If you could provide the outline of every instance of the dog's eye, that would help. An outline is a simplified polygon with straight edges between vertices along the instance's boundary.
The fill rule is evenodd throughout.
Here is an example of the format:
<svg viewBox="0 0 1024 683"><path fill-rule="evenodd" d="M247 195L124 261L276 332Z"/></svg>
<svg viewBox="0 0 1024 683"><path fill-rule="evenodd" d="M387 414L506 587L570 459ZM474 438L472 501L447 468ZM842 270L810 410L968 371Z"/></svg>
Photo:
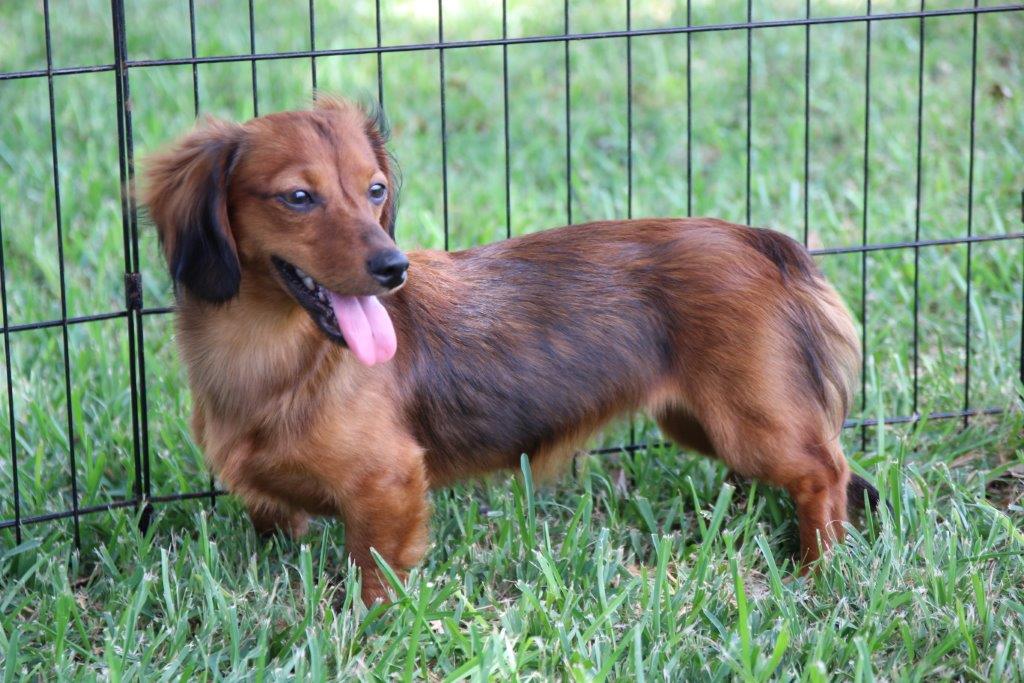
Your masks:
<svg viewBox="0 0 1024 683"><path fill-rule="evenodd" d="M371 202L376 205L380 205L387 197L387 187L381 183L375 183L370 186L368 193Z"/></svg>
<svg viewBox="0 0 1024 683"><path fill-rule="evenodd" d="M300 209L309 209L315 202L313 195L309 192L305 190L293 190L280 196L280 199L291 208Z"/></svg>

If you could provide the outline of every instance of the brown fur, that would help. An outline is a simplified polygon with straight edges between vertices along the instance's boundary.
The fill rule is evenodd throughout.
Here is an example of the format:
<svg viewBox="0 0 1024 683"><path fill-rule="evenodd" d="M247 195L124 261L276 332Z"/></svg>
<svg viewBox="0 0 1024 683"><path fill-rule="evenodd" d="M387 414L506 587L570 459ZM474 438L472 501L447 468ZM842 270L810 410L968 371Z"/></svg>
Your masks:
<svg viewBox="0 0 1024 683"><path fill-rule="evenodd" d="M346 524L349 552L363 572L363 597L368 601L387 596L369 551L374 547L396 570L406 571L421 559L427 544L428 489L495 470L516 468L521 453L529 453L536 467L554 469L612 417L641 408L654 415L670 439L718 457L737 472L787 489L796 501L803 561L809 562L843 534L849 470L838 440L859 358L857 335L844 305L801 246L781 234L708 219L650 219L569 226L456 253L412 252L407 286L382 299L396 327L399 348L393 361L364 367L345 348L328 341L284 287L269 258L282 257L342 294L379 294L363 266L373 249L389 247L395 195L380 209L365 200L364 188L378 178L394 184L378 127L356 107L329 99L312 110L265 116L241 126L210 121L149 162L145 198L178 285L178 338L194 398L193 432L216 475L247 504L256 528L302 534L310 515L338 515ZM276 204L272 196L300 184L326 197L322 210L298 215Z"/></svg>

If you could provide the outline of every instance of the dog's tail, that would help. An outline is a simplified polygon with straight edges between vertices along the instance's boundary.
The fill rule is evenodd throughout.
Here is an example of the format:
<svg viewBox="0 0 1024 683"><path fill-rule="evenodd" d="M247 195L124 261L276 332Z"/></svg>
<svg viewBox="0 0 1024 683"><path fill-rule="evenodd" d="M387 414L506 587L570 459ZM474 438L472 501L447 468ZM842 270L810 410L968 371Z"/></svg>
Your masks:
<svg viewBox="0 0 1024 683"><path fill-rule="evenodd" d="M794 319L802 354L807 367L806 372L824 408L825 427L836 438L842 429L852 401L861 358L859 339L852 319L837 293L825 280L818 276L809 289L798 297L798 309L802 309ZM868 509L876 512L880 499L878 490L862 477L852 473L847 486L847 506L850 511Z"/></svg>
<svg viewBox="0 0 1024 683"><path fill-rule="evenodd" d="M791 311L791 323L805 368L805 378L810 384L823 409L824 428L835 437L841 431L853 400L856 382L861 362L860 342L852 317L836 291L821 275L817 274L795 289L795 310Z"/></svg>
<svg viewBox="0 0 1024 683"><path fill-rule="evenodd" d="M867 508L873 511L877 510L880 498L878 490L860 476L853 474L850 478L847 488L847 505L850 510L865 510L865 500L867 503Z"/></svg>
<svg viewBox="0 0 1024 683"><path fill-rule="evenodd" d="M798 358L798 379L807 385L820 406L824 433L834 439L838 438L852 402L861 364L860 340L852 317L836 290L826 281L810 254L800 243L780 233L766 229L746 228L740 233L748 244L772 261L779 271L788 291L786 315ZM863 510L866 502L872 511L878 508L879 492L862 477L852 474L847 487L848 508Z"/></svg>
<svg viewBox="0 0 1024 683"><path fill-rule="evenodd" d="M767 229L745 228L740 233L747 243L776 265L787 290L784 315L790 329L788 336L794 344L796 380L806 384L821 407L822 429L831 436L838 436L852 402L861 359L859 336L851 315L835 289L827 282L808 251L798 242L781 233Z"/></svg>

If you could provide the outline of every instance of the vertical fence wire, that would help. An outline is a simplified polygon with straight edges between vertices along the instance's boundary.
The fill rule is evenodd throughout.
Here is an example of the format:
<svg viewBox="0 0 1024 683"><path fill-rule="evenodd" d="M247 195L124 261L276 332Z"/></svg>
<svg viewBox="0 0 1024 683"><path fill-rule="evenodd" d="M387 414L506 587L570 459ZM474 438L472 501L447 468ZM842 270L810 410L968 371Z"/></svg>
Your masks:
<svg viewBox="0 0 1024 683"><path fill-rule="evenodd" d="M803 168L803 230L802 243L807 248L809 244L809 206L810 202L809 191L810 163L810 121L811 115L810 108L811 98L810 91L811 43L810 24L806 24L804 28L805 57L804 64L804 145ZM807 19L811 20L811 0L805 0L805 14Z"/></svg>
<svg viewBox="0 0 1024 683"><path fill-rule="evenodd" d="M140 390L137 363L137 346L135 322L129 309L130 289L136 271L131 245L131 215L125 140L126 135L123 114L126 107L123 89L123 79L126 75L123 34L124 22L124 12L121 0L111 0L112 35L115 58L115 79L116 115L118 134L118 157L124 276L126 289L126 322L128 341L130 392L131 404L132 446L134 508L138 511L143 499L144 490L142 454L142 443L139 401Z"/></svg>
<svg viewBox="0 0 1024 683"><path fill-rule="evenodd" d="M633 219L633 109L632 36L626 35L626 73L627 77L626 92L627 131L626 152L627 188L627 219ZM629 446L635 449L637 444L636 433L636 416L630 415ZM632 31L632 23L631 0L626 0L625 6L626 12L626 31Z"/></svg>
<svg viewBox="0 0 1024 683"><path fill-rule="evenodd" d="M508 47L507 43L503 42L502 47L502 66L504 157L505 187L505 205L506 239L511 238L510 152L509 105ZM507 40L508 32L507 0L502 0L502 8L501 12L502 22L502 40Z"/></svg>
<svg viewBox="0 0 1024 683"><path fill-rule="evenodd" d="M311 55L310 59L311 81L311 86L315 97L317 86L316 48L315 11L315 0L309 0L308 6L309 20L309 29L310 49Z"/></svg>
<svg viewBox="0 0 1024 683"><path fill-rule="evenodd" d="M119 115L118 122L121 139L119 147L122 169L122 211L126 213L128 234L130 239L128 264L131 268L130 276L138 276L141 271L135 179L134 136L127 45L127 31L123 0L112 0L115 41L115 48ZM152 512L152 507L148 500L152 498L152 484L150 463L148 417L148 400L145 357L145 332L140 291L138 306L127 312L134 331L134 345L131 332L129 339L132 365L136 366L138 393L135 403L138 416L139 449L142 469L142 498L144 502L140 524L143 529L147 528ZM194 95L198 103L198 74L194 81Z"/></svg>
<svg viewBox="0 0 1024 683"><path fill-rule="evenodd" d="M866 32L865 47L864 133L863 152L863 184L862 188L863 206L861 246L868 246L869 194L870 120L871 80L871 21L866 21L865 26ZM861 336L861 418L865 416L867 405L867 345L868 341L867 296L868 251L861 251L861 302L860 313L862 329ZM861 426L861 450L865 451L867 447L867 427ZM869 17L872 12L871 0L867 0L866 12Z"/></svg>
<svg viewBox="0 0 1024 683"><path fill-rule="evenodd" d="M564 16L564 81L565 103L565 127L566 137L565 160L566 198L566 218L567 224L572 224L572 166L571 143L572 138L571 131L571 75L570 46L568 37L570 30L570 15L569 0L564 0L563 8Z"/></svg>
<svg viewBox="0 0 1024 683"><path fill-rule="evenodd" d="M745 180L745 199L746 203L745 222L749 227L751 223L751 193L752 161L752 28L748 27L746 31L746 157ZM752 21L752 0L747 0L747 7L746 20L749 25Z"/></svg>
<svg viewBox="0 0 1024 683"><path fill-rule="evenodd" d="M255 58L256 52L255 26L254 11L254 4L253 0L248 0L248 17L249 37L250 55ZM257 65L255 59L250 59L253 106L254 116L259 116L258 88L257 73Z"/></svg>
<svg viewBox="0 0 1024 683"><path fill-rule="evenodd" d="M439 84L440 100L441 149L442 159L442 197L444 241L444 248L447 252L450 247L449 212L447 146L446 86L445 81L445 61L443 17L443 0L438 0L437 7L438 29Z"/></svg>
<svg viewBox="0 0 1024 683"><path fill-rule="evenodd" d="M916 416L919 410L920 342L920 248L917 244L921 238L922 186L923 126L925 41L925 21L922 16L919 20L918 31L919 50L918 51L916 143L916 171L915 190L914 235L913 295L912 354L912 414ZM921 0L920 7L924 10L925 0Z"/></svg>
<svg viewBox="0 0 1024 683"><path fill-rule="evenodd" d="M13 493L15 538L17 544L22 543L20 486L18 470L16 424L14 403L7 293L6 286L6 265L4 255L2 212L0 210L0 306L2 306L2 314L5 360L5 368L9 427Z"/></svg>
<svg viewBox="0 0 1024 683"><path fill-rule="evenodd" d="M978 28L978 16L976 12L972 17L972 29L970 99L968 175L966 235L969 240L973 235L975 153L977 68ZM972 289L972 243L968 241L966 245L966 259L965 278L966 284L964 317L965 361L963 409L966 412L970 406L971 361L971 336L972 332L971 317ZM967 428L971 416L964 414L963 426ZM974 7L978 8L978 0L974 0Z"/></svg>
<svg viewBox="0 0 1024 683"><path fill-rule="evenodd" d="M386 117L384 103L383 61L381 48L382 44L381 17L381 0L375 0L375 37L377 50L376 55L377 104L381 115ZM398 239L396 234L397 228L395 221L392 221L392 225L389 227L390 235L393 240ZM395 187L394 192L398 192L399 188Z"/></svg>
<svg viewBox="0 0 1024 683"><path fill-rule="evenodd" d="M692 202L693 198L692 149L692 33L687 31L686 36L686 179L687 185L686 210L687 216L693 216ZM686 24L687 28L692 26L691 8L692 0L686 0Z"/></svg>
<svg viewBox="0 0 1024 683"><path fill-rule="evenodd" d="M48 97L49 107L49 119L57 242L59 265L59 285L65 390L66 421L74 535L75 549L81 549L78 489L77 475L73 402L70 362L64 251L62 212L59 170L59 159L56 130L56 115L53 76L52 47L49 0L44 0L43 5Z"/></svg>
<svg viewBox="0 0 1024 683"><path fill-rule="evenodd" d="M631 35L626 35L626 113L627 117L626 130L626 161L627 183L627 219L633 219L633 67L633 40ZM625 6L626 14L626 30L632 32L632 23L631 0L626 0Z"/></svg>
<svg viewBox="0 0 1024 683"><path fill-rule="evenodd" d="M380 49L382 45L381 18L381 7L380 0L375 0L375 32L377 52L376 51L377 73L378 105L383 113L384 110L383 71L382 52Z"/></svg>
<svg viewBox="0 0 1024 683"><path fill-rule="evenodd" d="M192 59L195 60L197 56L196 24L195 21L195 0L189 0L189 20L190 42L190 52ZM200 110L199 105L200 98L198 86L199 82L198 75L198 64L194 61L191 66L192 72L194 114L197 118Z"/></svg>

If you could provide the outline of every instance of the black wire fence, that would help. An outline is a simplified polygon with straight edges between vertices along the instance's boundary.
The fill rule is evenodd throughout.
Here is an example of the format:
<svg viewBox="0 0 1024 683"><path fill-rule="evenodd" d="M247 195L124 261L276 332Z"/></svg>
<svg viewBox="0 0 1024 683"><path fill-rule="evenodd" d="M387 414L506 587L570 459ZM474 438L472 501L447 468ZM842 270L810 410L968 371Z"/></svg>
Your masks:
<svg viewBox="0 0 1024 683"><path fill-rule="evenodd" d="M132 77L141 70L170 66L191 66L194 113L200 114L199 65L240 62L251 64L253 113L260 115L256 64L272 60L308 60L313 89L318 83L318 58L349 55L376 56L377 98L386 111L383 54L432 51L438 55L438 74L444 247L449 249L449 111L446 94L446 54L475 47L500 47L502 59L506 236L511 236L509 51L521 45L551 43L564 45L564 90L569 93L573 81L571 43L616 38L626 40L626 218L634 214L634 42L654 36L679 35L685 38L685 144L686 210L692 212L694 173L692 111L700 106L692 94L693 35L723 33L746 35L746 92L745 111L746 157L744 185L746 221L751 222L752 41L753 33L787 27L804 29L803 101L798 106L804 125L803 154L803 243L809 245L808 187L810 180L812 30L819 26L847 24L865 25L863 177L861 191L864 208L859 245L811 248L813 255L860 255L861 298L850 306L859 314L864 332L864 369L867 373L868 254L901 250L913 254L912 408L907 414L847 420L847 427L861 429L881 424L915 423L923 419L962 419L1004 412L1010 407L977 405L972 402L971 358L972 246L986 242L1019 243L1024 254L1024 230L984 233L975 230L974 185L979 16L1024 14L1024 4L1000 5L926 9L924 0L917 11L875 12L869 0L864 14L813 17L810 0L806 0L802 17L755 21L752 0L746 0L746 21L715 24L693 24L690 1L686 0L686 24L634 29L631 0L624 0L622 30L573 33L569 1L562 2L563 32L550 35L510 36L507 0L501 1L501 37L476 40L445 40L443 1L436 5L437 37L434 41L405 44L384 44L381 33L381 0L375 0L375 45L319 49L315 0L309 0L308 49L272 52L257 52L253 0L248 0L249 53L197 56L195 0L188 0L190 56L167 59L131 59L124 0L110 0L112 63L54 67L53 14L48 0L42 0L46 68L0 71L0 82L45 78L48 98L50 141L59 266L60 315L52 319L14 324L9 321L9 264L4 261L3 206L0 210L0 293L2 300L11 489L10 517L0 518L0 529L9 529L19 544L26 526L57 520L71 520L76 547L81 544L80 518L88 514L122 508L135 508L144 527L149 524L153 504L207 498L212 502L220 492L212 480L196 491L157 495L151 476L150 402L147 393L145 318L173 313L170 307L144 307L140 249L140 212L136 202L136 136L133 130ZM117 310L74 316L68 313L58 147L54 85L61 77L90 73L112 73L115 81L117 138L125 306ZM873 26L892 21L917 21L920 39L918 53L916 192L913 240L871 243L868 228L870 126ZM921 228L922 109L924 101L925 25L944 17L968 17L972 31L961 38L971 44L968 160L965 232L958 237L924 239ZM123 496L94 505L82 505L80 500L72 389L73 374L69 357L69 329L82 324L124 320L130 390L132 479ZM19 452L24 447L18 436L11 343L16 334L59 327L63 366L69 509L26 515L21 507L25 478L19 476ZM922 252L930 248L963 244L967 251L965 278L963 400L959 409L921 414L919 392L922 305L919 294ZM573 222L573 112L568 95L564 107L565 149L566 222ZM598 453L639 450L655 445L638 440L633 429L628 444L594 450ZM1020 380L1024 384L1024 325L1021 321Z"/></svg>

